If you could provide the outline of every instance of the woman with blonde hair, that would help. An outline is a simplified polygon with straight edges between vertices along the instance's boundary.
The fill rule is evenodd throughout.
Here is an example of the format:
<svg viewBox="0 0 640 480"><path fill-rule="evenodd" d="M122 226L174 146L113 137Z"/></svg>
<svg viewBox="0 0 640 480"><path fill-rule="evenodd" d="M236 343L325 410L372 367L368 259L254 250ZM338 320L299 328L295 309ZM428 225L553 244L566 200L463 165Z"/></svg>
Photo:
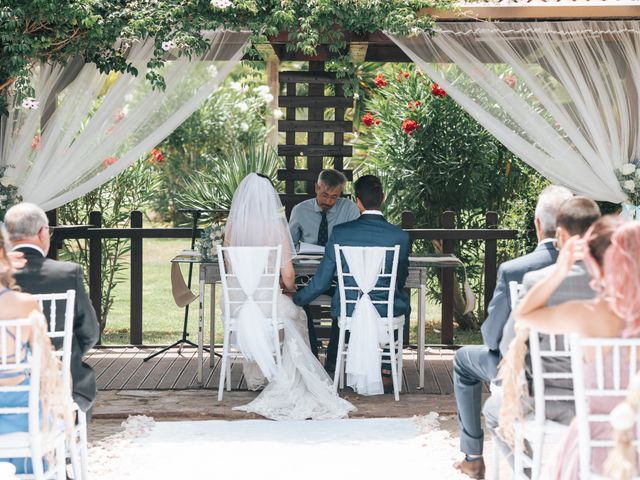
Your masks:
<svg viewBox="0 0 640 480"><path fill-rule="evenodd" d="M25 359L33 348L42 349L41 393L43 418L48 418L49 422L43 422L43 428L47 428L55 417L65 417L64 400L59 361L55 358L51 344L46 334L46 325L35 298L31 295L17 291L12 275L12 263L7 253L11 250L4 230L0 225L0 325L3 321L30 318L38 319L32 328L23 328L21 332L21 343L16 350L16 334L8 329L6 342L7 350L7 357L11 358L16 354ZM0 435L28 431L28 414L0 414ZM21 386L28 385L30 380L28 374L23 370L0 371L0 386ZM27 407L29 392L25 391L0 393L0 407ZM17 474L32 473L31 460L26 458L0 459L0 461L9 461L15 466ZM41 328L41 335L34 335L33 328Z"/></svg>
<svg viewBox="0 0 640 480"><path fill-rule="evenodd" d="M609 217L602 217L582 239L576 235L568 240L561 250L554 268L547 277L535 285L521 301L515 312L517 328L532 327L545 334L563 334L576 333L586 337L606 338L627 337L637 337L640 332L640 222L635 221L623 223L612 232L603 227L611 223ZM546 306L548 300L570 271L575 261L582 258L593 277L593 284L599 295L593 300L575 300L552 306ZM578 441L576 427L573 423L560 450L553 472L553 478L579 478ZM603 397L590 405L591 412L608 413L621 399ZM606 455L604 449L595 449L592 455L592 468L601 472ZM611 436L610 425L603 423L592 426L592 436L604 438ZM591 350L586 355L588 372L594 368ZM507 427L503 433L513 426L501 414L501 425ZM623 368L620 373L624 383L631 372ZM513 405L505 398L502 411L507 412ZM587 378L596 378L588 373Z"/></svg>

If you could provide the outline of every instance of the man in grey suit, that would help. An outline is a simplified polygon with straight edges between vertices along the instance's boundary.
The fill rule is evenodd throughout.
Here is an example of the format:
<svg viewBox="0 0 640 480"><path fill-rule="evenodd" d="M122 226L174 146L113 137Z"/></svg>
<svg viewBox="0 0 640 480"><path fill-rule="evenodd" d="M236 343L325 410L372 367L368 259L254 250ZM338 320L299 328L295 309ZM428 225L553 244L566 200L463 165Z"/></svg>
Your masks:
<svg viewBox="0 0 640 480"><path fill-rule="evenodd" d="M44 211L34 204L22 203L9 209L5 216L5 224L15 251L23 252L27 262L25 267L15 272L15 281L24 292L35 294L62 293L69 289L76 290L73 330L72 350L70 366L73 385L73 399L83 411L88 412L96 397L96 378L94 370L82 361L83 355L97 343L100 333L100 328L95 312L84 287L82 270L80 266L71 262L62 262L46 258L50 243L48 220ZM61 349L61 344L53 346ZM64 327L61 321L57 326Z"/></svg>
<svg viewBox="0 0 640 480"><path fill-rule="evenodd" d="M585 234L590 227L600 216L600 210L596 203L587 197L577 196L566 201L561 205L557 220L556 240L559 249L572 236ZM567 276L548 301L547 306L560 304L572 300L592 299L596 294L590 287L591 278L582 261L577 261ZM547 402L545 411L547 419L568 425L575 415L574 401ZM493 434L498 426L498 420L502 399L501 394L493 394L486 402L483 409L486 424ZM529 272L523 277L521 297L537 283L546 277L554 266L550 265L539 270ZM543 358L543 371L548 372L571 372L570 357ZM572 382L568 380L552 380L545 380L545 389L549 389L554 393L561 395L571 394L573 390ZM505 355L515 334L513 313L504 328L500 348L501 356ZM513 462L512 450L495 433L492 437L509 461ZM540 335L541 349L547 349L550 344L548 335ZM527 406L533 406L533 399L528 399ZM558 336L557 341L560 342L562 337ZM530 367L528 375L531 379Z"/></svg>
<svg viewBox="0 0 640 480"><path fill-rule="evenodd" d="M489 382L495 378L500 357L499 346L504 327L510 315L509 281L521 282L525 273L545 267L554 263L557 257L557 251L554 247L553 241L556 230L556 219L561 204L572 196L571 191L559 186L549 186L540 194L535 212L535 227L539 244L533 252L518 258L503 263L499 268L497 282L492 299L488 307L487 317L482 325L481 329L484 345L476 345L461 347L456 353L453 364L453 379L458 415L461 451L465 454L465 458L453 466L471 478L484 478L485 467L482 455L484 436L481 424L481 396L483 382Z"/></svg>

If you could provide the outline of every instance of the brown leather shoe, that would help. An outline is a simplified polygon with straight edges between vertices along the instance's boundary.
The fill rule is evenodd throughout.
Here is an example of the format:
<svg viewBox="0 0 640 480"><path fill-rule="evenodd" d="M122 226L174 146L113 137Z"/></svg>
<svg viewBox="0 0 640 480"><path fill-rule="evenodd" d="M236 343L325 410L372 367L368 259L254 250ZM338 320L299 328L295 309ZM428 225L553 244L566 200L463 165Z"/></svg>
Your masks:
<svg viewBox="0 0 640 480"><path fill-rule="evenodd" d="M471 461L464 460L454 463L454 468L473 479L485 479L485 465L484 461L481 457L479 460Z"/></svg>

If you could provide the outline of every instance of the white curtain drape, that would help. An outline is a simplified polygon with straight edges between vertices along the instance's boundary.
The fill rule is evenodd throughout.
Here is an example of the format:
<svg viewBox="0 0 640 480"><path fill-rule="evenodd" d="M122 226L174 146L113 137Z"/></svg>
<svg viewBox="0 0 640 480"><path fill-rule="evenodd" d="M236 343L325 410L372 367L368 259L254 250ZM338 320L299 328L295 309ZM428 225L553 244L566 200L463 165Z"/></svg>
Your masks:
<svg viewBox="0 0 640 480"><path fill-rule="evenodd" d="M217 87L241 58L249 37L249 32L218 31L205 33L211 47L199 57L175 57L170 50L166 53L167 63L160 71L166 83L165 90L153 89L145 76L149 71L146 64L154 55L155 41L151 38L136 43L130 47L127 57L138 71L138 75L99 72L95 65L76 60L64 66L43 64L34 69L35 100L39 105L38 109L26 108L16 99L11 100L9 115L3 118L0 127L0 166L8 166L5 182L17 186L23 199L37 204L46 210L53 209L77 198L96 188L129 166L163 140L195 111ZM42 129L41 121L53 108L53 112ZM67 83L67 78L74 79L59 92L59 88Z"/></svg>
<svg viewBox="0 0 640 480"><path fill-rule="evenodd" d="M362 294L355 305L351 318L349 345L346 361L347 385L353 388L356 393L364 395L384 394L380 366L381 359L380 344L388 340L387 331L382 325L381 317L371 300L369 293L373 290L384 267L386 252L384 248L376 247L343 247L342 252L349 267L349 271L353 276Z"/></svg>
<svg viewBox="0 0 640 480"><path fill-rule="evenodd" d="M492 23L480 22L438 23L435 35L421 34L408 38L390 36L416 64L444 89L460 105L516 155L554 182L564 185L576 192L598 200L622 202L626 199L615 172L628 162L637 163L639 159L640 75L640 22L635 21L529 22Z"/></svg>

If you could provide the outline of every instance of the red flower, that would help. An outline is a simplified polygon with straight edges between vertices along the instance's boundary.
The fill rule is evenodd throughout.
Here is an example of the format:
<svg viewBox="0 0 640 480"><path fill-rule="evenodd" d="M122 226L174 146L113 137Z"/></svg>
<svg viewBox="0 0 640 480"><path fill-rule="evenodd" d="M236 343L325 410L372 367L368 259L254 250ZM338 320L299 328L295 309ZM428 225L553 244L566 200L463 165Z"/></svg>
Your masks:
<svg viewBox="0 0 640 480"><path fill-rule="evenodd" d="M409 78L410 75L409 72L404 72L403 74L405 78Z"/></svg>
<svg viewBox="0 0 640 480"><path fill-rule="evenodd" d="M446 97L446 93L443 89L442 90L436 82L432 86L431 91L432 95L442 98Z"/></svg>
<svg viewBox="0 0 640 480"><path fill-rule="evenodd" d="M401 82L402 78L402 77L400 74L396 76L396 78L397 82Z"/></svg>
<svg viewBox="0 0 640 480"><path fill-rule="evenodd" d="M384 80L383 75L382 73L378 73L374 81L375 85L379 88L381 88L387 86L387 82L388 81Z"/></svg>
<svg viewBox="0 0 640 480"><path fill-rule="evenodd" d="M412 120L408 118L406 118L403 123L402 125L402 129L405 134L410 135L416 130L419 128L419 123L414 120Z"/></svg>
<svg viewBox="0 0 640 480"><path fill-rule="evenodd" d="M415 103L415 106L418 107L422 104L421 101L417 100Z"/></svg>
<svg viewBox="0 0 640 480"><path fill-rule="evenodd" d="M105 158L102 163L103 169L105 169L114 164L118 161L118 158L114 156L110 156L106 158Z"/></svg>
<svg viewBox="0 0 640 480"><path fill-rule="evenodd" d="M39 135L35 135L32 140L31 147L34 150L38 149L41 140L41 136Z"/></svg>
<svg viewBox="0 0 640 480"><path fill-rule="evenodd" d="M503 80L510 88L514 89L516 85L516 79L513 75L509 74L505 74L507 75L504 75Z"/></svg>
<svg viewBox="0 0 640 480"><path fill-rule="evenodd" d="M373 125L375 123L375 119L373 115L369 112L367 112L362 118L362 122L363 122L365 126L369 127Z"/></svg>
<svg viewBox="0 0 640 480"><path fill-rule="evenodd" d="M414 106L414 102L409 102L407 105L409 109L414 109L415 105Z"/></svg>
<svg viewBox="0 0 640 480"><path fill-rule="evenodd" d="M376 119L375 122L376 125L380 125L381 122L380 119Z"/></svg>
<svg viewBox="0 0 640 480"><path fill-rule="evenodd" d="M163 154L160 149L155 148L153 149L152 150L151 155L148 160L152 163L156 163L158 164L163 162L164 160Z"/></svg>

